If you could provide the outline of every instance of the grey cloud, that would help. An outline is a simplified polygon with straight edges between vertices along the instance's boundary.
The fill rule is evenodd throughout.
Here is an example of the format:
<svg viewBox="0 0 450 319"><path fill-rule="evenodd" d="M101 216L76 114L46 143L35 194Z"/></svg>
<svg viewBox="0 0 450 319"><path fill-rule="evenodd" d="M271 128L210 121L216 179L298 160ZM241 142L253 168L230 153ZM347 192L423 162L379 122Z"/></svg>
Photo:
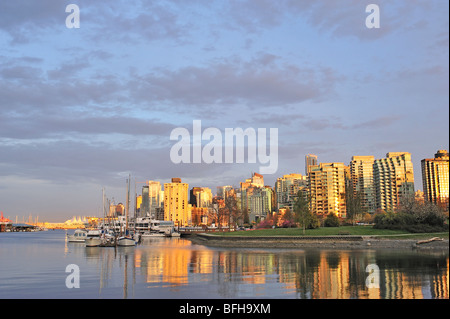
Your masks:
<svg viewBox="0 0 450 319"><path fill-rule="evenodd" d="M384 127L390 126L393 123L400 120L402 118L399 116L394 116L387 116L376 118L375 119L364 122L357 124L351 126L352 129L365 129L363 128L372 129L370 128L378 129Z"/></svg>
<svg viewBox="0 0 450 319"><path fill-rule="evenodd" d="M365 19L370 14L365 12L366 6L375 2L371 1L352 0L340 1L318 0L319 1L302 0L262 1L244 0L235 0L229 2L227 26L253 33L278 26L290 19L303 19L322 33L328 33L336 37L355 37L361 40L374 40L385 36L393 32L404 30L413 30L427 24L423 17L424 12L429 12L433 5L423 0L394 2L385 0L380 0L375 3L380 7L381 17L381 28L368 30L365 25ZM421 13L420 18L416 13Z"/></svg>
<svg viewBox="0 0 450 319"><path fill-rule="evenodd" d="M2 117L0 120L0 136L5 138L24 139L30 139L58 137L74 133L83 135L98 134L123 134L141 136L169 136L171 131L175 126L167 123L163 123L153 120L148 120L121 116L99 117L91 116L87 117L71 116L62 117L50 116L35 116L29 117L23 116L21 117Z"/></svg>
<svg viewBox="0 0 450 319"><path fill-rule="evenodd" d="M41 32L59 23L60 25L65 27L65 19L66 15L65 10L66 5L71 2L67 1L43 0L35 1L21 0L17 0L15 1L0 1L0 30L3 30L10 35L13 43L25 43L31 41L29 40L36 36Z"/></svg>
<svg viewBox="0 0 450 319"><path fill-rule="evenodd" d="M173 164L170 159L170 147L168 146L151 149L137 149L132 151L113 147L103 143L92 144L85 142L66 141L52 142L36 142L38 143L8 145L0 144L0 153L5 155L0 159L0 176L16 176L47 181L57 184L63 184L77 182L89 182L113 186L122 184L124 172L130 173L135 177L142 180L150 178L156 180L163 180L170 181L170 177L180 177L184 180L198 180L199 176L213 176L226 175L228 179L232 180L234 175L230 173L230 166L234 165L232 171L238 170L242 171L247 169L249 173L258 168L257 164L219 164L215 165L203 164ZM203 186L208 182L204 180ZM240 182L237 178L234 182Z"/></svg>
<svg viewBox="0 0 450 319"><path fill-rule="evenodd" d="M198 21L213 16L218 18L209 22L210 28L209 32L216 34L224 28L253 33L259 32L276 27L290 20L303 19L323 33L329 33L337 37L353 36L361 40L371 40L383 37L391 33L406 30L415 30L428 24L423 15L433 9L433 4L420 0L395 2L384 0L377 1L382 14L382 28L369 30L364 26L367 15L364 8L373 1L354 0L338 1L321 0L317 1L303 0L282 0L278 1L264 0L235 0L224 2L194 1L145 1L139 0L131 1L119 0L112 2L105 0L90 1L78 0L82 15L81 25L91 31L86 35L97 43L101 41L118 41L122 43L141 41L164 40L179 43L189 42L193 31L199 27ZM53 32L64 30L66 17L65 6L72 1L41 0L37 1L18 0L13 2L4 0L0 4L0 28L10 34L15 44L29 41L32 37L49 30Z"/></svg>
<svg viewBox="0 0 450 319"><path fill-rule="evenodd" d="M187 67L176 70L160 70L156 73L152 73L140 76L133 84L133 95L143 99L161 101L169 101L185 105L225 105L241 103L251 106L265 106L298 103L308 100L320 99L331 92L338 77L333 70L325 68L302 68L292 65L278 65L273 62L273 57L265 55L262 59L245 62L238 59L212 63L203 67L197 66Z"/></svg>

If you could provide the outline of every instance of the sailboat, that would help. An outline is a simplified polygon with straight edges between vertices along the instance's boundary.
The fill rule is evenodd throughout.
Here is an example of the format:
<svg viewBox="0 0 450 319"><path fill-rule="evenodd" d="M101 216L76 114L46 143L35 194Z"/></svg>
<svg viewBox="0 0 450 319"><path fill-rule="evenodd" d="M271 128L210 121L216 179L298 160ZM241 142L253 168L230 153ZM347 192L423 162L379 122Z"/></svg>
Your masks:
<svg viewBox="0 0 450 319"><path fill-rule="evenodd" d="M132 237L128 228L128 221L129 205L130 185L130 177L127 181L127 197L126 210L125 229L124 234L117 239L117 245L120 246L134 246L136 245L136 241L134 240L133 235Z"/></svg>

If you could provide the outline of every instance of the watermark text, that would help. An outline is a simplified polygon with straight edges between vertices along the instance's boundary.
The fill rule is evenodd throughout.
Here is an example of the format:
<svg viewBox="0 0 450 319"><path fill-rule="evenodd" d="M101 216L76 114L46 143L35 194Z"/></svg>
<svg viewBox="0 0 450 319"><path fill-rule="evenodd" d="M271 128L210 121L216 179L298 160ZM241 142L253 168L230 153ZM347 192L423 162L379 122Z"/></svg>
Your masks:
<svg viewBox="0 0 450 319"><path fill-rule="evenodd" d="M192 138L188 129L181 127L173 129L170 135L170 140L178 141L172 147L170 151L170 158L172 162L176 164L183 163L245 163L245 151L247 148L247 163L254 163L258 162L265 165L259 167L261 174L274 174L278 168L278 128L270 128L268 137L266 128L249 128L245 129L239 128L225 128L224 136L219 129L212 127L207 128L202 132L201 120L193 120ZM202 146L202 141L209 141L206 145Z"/></svg>

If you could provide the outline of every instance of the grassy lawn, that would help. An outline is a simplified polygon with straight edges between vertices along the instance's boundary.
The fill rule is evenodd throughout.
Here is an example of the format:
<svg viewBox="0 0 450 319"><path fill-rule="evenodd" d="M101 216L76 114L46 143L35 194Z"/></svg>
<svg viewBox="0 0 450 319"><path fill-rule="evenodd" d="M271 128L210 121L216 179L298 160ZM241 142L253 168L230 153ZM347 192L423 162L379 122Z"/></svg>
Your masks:
<svg viewBox="0 0 450 319"><path fill-rule="evenodd" d="M308 229L304 232L306 236L328 236L345 234L346 235L362 235L369 236L373 235L382 236L388 238L428 238L432 237L449 238L449 233L429 233L419 234L405 233L405 231L397 230L375 229L370 226L342 226L340 227L323 227L315 229ZM247 236L251 237L256 236L303 236L303 230L299 228L278 228L274 229L262 229L246 231L225 232L219 234L225 236Z"/></svg>

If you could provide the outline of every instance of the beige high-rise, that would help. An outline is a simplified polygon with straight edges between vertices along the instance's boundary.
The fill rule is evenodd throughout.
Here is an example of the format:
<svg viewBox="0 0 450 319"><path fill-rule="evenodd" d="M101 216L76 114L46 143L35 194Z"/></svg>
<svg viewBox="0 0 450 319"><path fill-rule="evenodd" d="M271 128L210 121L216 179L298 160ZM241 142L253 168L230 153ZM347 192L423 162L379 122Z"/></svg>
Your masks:
<svg viewBox="0 0 450 319"><path fill-rule="evenodd" d="M175 226L187 226L191 224L191 212L188 201L189 185L186 183L181 183L181 178L172 178L172 183L164 183L164 220L170 221L174 222Z"/></svg>
<svg viewBox="0 0 450 319"><path fill-rule="evenodd" d="M319 216L324 217L330 213L332 213L339 217L346 218L345 175L347 167L342 163L320 163L320 165L310 167L309 178L309 185L311 200L311 211Z"/></svg>
<svg viewBox="0 0 450 319"><path fill-rule="evenodd" d="M353 156L350 165L350 172L351 188L356 196L357 192L361 201L361 207L363 210L363 212L374 213L376 209L376 200L374 183L373 176L373 165L375 160L373 156Z"/></svg>
<svg viewBox="0 0 450 319"><path fill-rule="evenodd" d="M386 154L386 158L375 160L373 166L374 181L376 198L376 208L385 211L396 211L402 197L407 196L414 196L414 178L413 165L411 159L411 154L407 152L391 152Z"/></svg>
<svg viewBox="0 0 450 319"><path fill-rule="evenodd" d="M422 169L423 191L425 200L441 205L445 208L448 208L449 198L449 154L447 150L438 150L433 159L423 159L421 162Z"/></svg>

